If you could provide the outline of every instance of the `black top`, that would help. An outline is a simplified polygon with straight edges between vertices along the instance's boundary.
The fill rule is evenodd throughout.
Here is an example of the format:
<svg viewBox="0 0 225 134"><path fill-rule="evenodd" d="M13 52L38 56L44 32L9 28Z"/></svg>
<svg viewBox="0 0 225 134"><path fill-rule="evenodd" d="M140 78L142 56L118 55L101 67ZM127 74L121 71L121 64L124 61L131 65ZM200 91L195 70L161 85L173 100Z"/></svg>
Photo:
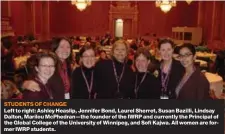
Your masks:
<svg viewBox="0 0 225 134"><path fill-rule="evenodd" d="M77 68L76 68L72 74L72 80L71 84L72 88L71 86L72 91L71 98L73 99L93 99L94 97L95 92L94 88L95 90L94 73L95 73L93 68L79 67ZM90 96L90 98L89 98L89 94L87 85L85 81L85 79L82 74L82 69L83 71L89 86L91 85L91 81L92 73L93 71L93 84Z"/></svg>
<svg viewBox="0 0 225 134"><path fill-rule="evenodd" d="M185 72L184 68L179 61L173 59L172 62L171 71L170 69L169 75L169 79L167 87L167 91L166 92L170 99L176 99L176 95L175 90L177 86L181 80ZM159 70L159 77L158 77L161 83L161 70ZM162 84L161 85L162 87Z"/></svg>
<svg viewBox="0 0 225 134"><path fill-rule="evenodd" d="M52 90L53 98L56 99L64 99L65 89L63 82L63 81L57 70L55 70L55 72L52 77L51 76L47 83L47 86Z"/></svg>
<svg viewBox="0 0 225 134"><path fill-rule="evenodd" d="M114 60L108 60L100 61L96 64L95 73L95 78L97 86L96 90L97 94L97 98L105 98L112 99L112 98L116 99L124 98L122 99L135 98L134 89L135 76L130 67L125 63L126 64L116 61L118 60L112 59ZM119 89L119 93L116 91L118 91L116 78L114 72L113 63L114 61L116 72L117 72L117 76L120 76L122 72L123 68L124 64L125 66L123 76L120 82Z"/></svg>
<svg viewBox="0 0 225 134"><path fill-rule="evenodd" d="M141 84L142 79L145 74L146 73L138 73L136 74L137 78L137 84L136 89L138 85L140 85L137 91L137 99L159 99L160 97L160 83L159 79L158 79L153 75L151 73L147 73L145 78Z"/></svg>
<svg viewBox="0 0 225 134"><path fill-rule="evenodd" d="M52 89L53 98L56 99L64 99L65 97L65 90L66 90L63 82L63 78L60 75L58 68L56 68L55 72L52 77L51 76L47 83L48 87L50 87L50 89ZM70 65L69 62L66 61L67 67L67 71L69 79L70 81L71 77L71 70L72 70ZM71 92L71 87L70 90Z"/></svg>

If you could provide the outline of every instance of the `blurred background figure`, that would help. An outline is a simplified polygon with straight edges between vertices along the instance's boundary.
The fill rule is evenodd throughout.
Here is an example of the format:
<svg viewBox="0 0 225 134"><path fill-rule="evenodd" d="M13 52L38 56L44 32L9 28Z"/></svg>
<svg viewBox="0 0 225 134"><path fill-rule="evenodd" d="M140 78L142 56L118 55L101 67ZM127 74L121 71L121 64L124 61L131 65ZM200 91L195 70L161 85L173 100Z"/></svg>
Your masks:
<svg viewBox="0 0 225 134"><path fill-rule="evenodd" d="M1 83L1 99L20 99L22 98L22 94L21 93L18 89L16 85L11 81L7 80L2 80Z"/></svg>
<svg viewBox="0 0 225 134"><path fill-rule="evenodd" d="M107 60L108 58L105 50L100 50L99 55L99 57L100 55L99 60Z"/></svg>

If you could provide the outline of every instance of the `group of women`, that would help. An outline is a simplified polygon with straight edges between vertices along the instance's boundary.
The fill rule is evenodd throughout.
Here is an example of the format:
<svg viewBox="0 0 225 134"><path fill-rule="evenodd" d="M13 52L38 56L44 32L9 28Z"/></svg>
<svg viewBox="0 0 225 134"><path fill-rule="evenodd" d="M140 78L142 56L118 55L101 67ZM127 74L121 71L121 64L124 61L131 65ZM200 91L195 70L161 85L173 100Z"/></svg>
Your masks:
<svg viewBox="0 0 225 134"><path fill-rule="evenodd" d="M160 61L159 69L155 69L156 75L149 71L149 68L152 63L152 57L149 52L149 51L144 48L138 48L134 56L135 73L131 68L129 64L127 64L128 46L124 40L118 40L113 44L110 59L96 61L95 50L89 45L84 45L80 50L80 66L73 71L72 71L70 63L71 55L71 46L69 42L66 38L61 38L53 43L52 51L56 54L48 53L40 53L36 55L35 74L33 79L28 80L23 83L23 88L25 88L24 95L24 99L197 99L195 100L209 99L209 83L204 75L194 66L195 54L195 49L193 45L187 44L182 45L179 50L179 57L180 61L174 60L172 57L174 45L172 41L168 39L164 39L160 41L158 46L162 61Z"/></svg>

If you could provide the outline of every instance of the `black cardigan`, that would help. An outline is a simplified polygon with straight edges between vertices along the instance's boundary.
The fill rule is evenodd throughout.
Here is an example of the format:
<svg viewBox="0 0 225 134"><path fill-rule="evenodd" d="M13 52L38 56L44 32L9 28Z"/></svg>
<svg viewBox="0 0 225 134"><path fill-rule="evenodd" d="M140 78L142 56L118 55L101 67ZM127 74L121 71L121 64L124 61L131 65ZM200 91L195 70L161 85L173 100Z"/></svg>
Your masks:
<svg viewBox="0 0 225 134"><path fill-rule="evenodd" d="M97 98L120 99L119 98L127 99L130 98L135 98L134 89L135 76L133 71L131 69L127 63L125 63L124 75L123 76L120 83L120 91L118 95L117 90L117 83L114 72L113 66L113 62L115 63L115 67L119 77L122 72L123 64L123 63L118 62L118 61L114 59L112 60L108 60L100 61L96 64L95 71L95 77L97 89L96 91L97 93Z"/></svg>
<svg viewBox="0 0 225 134"><path fill-rule="evenodd" d="M89 94L87 86L84 78L82 74L81 67L77 67L79 68L76 68L72 74L72 78L71 87L72 91L71 98L74 99L93 99L94 97L95 92L95 88L94 73L96 72L93 72L93 84L91 92L91 98L89 98ZM85 67L82 67L83 70L86 77L87 81L89 84L90 86L92 71L94 71L94 69L92 68L89 69Z"/></svg>
<svg viewBox="0 0 225 134"><path fill-rule="evenodd" d="M177 86L181 80L185 72L184 68L179 61L173 59L172 62L172 64L169 76L169 81L167 87L167 94L169 94L169 98L172 99L176 99L176 95L175 90ZM159 77L158 77L161 83L161 69L159 72Z"/></svg>
<svg viewBox="0 0 225 134"><path fill-rule="evenodd" d="M158 79L153 75L151 73L147 73L147 74L144 80L139 87L139 89L137 91L137 99L159 99L160 97L160 83L159 79ZM138 73L136 74L137 76L137 86L139 85L145 73Z"/></svg>

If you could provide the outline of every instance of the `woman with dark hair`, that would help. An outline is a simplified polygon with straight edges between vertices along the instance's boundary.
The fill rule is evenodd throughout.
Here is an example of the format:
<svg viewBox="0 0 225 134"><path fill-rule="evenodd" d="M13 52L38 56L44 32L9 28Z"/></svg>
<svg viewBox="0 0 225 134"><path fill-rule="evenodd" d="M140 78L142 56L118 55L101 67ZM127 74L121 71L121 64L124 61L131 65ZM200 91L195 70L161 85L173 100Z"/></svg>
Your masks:
<svg viewBox="0 0 225 134"><path fill-rule="evenodd" d="M96 90L97 94L97 98L121 99L135 98L134 89L134 78L135 78L134 74L131 69L127 63L128 46L124 40L118 40L113 44L112 51L112 58L109 60L104 60L100 61L96 64L95 71L95 78L97 87Z"/></svg>
<svg viewBox="0 0 225 134"><path fill-rule="evenodd" d="M85 45L81 48L80 53L80 60L81 66L75 69L73 73L72 74L72 84L71 82L72 89L71 87L72 91L71 98L74 99L93 99L95 94L95 90L94 73L94 67L96 60L95 56L95 52L93 48L89 45Z"/></svg>
<svg viewBox="0 0 225 134"><path fill-rule="evenodd" d="M151 63L151 56L148 50L144 48L139 48L136 53L134 57L135 61L135 66L137 70L135 80L135 90L136 98L139 99L159 99L160 97L160 81L153 75L148 70L148 68Z"/></svg>
<svg viewBox="0 0 225 134"><path fill-rule="evenodd" d="M52 91L47 85L47 83L50 78L54 74L56 65L56 59L54 55L49 53L39 53L36 55L36 59L34 59L35 64L33 70L34 68L34 73L32 79L32 80L36 82L40 88L40 91L38 92L34 92L27 90L26 89L23 93L23 99L53 99Z"/></svg>
<svg viewBox="0 0 225 134"><path fill-rule="evenodd" d="M71 59L71 51L72 51L70 43L67 38L58 38L54 40L52 44L52 50L56 55L57 57L57 61L56 70L54 74L49 80L47 84L52 90L54 100L55 99L69 99L70 97L70 91L71 85L70 87L71 68L71 63L70 65ZM40 89L35 81L25 81L22 87L29 90L34 91L40 91Z"/></svg>
<svg viewBox="0 0 225 134"><path fill-rule="evenodd" d="M206 77L201 73L200 69L195 67L194 62L196 57L195 55L196 51L194 46L193 45L189 43L184 43L179 49L179 58L181 63L184 67L185 69L185 73L182 78L180 82L177 86L175 91L176 91L177 100L178 99L188 99L201 100L208 99L210 98L209 93L209 83Z"/></svg>
<svg viewBox="0 0 225 134"><path fill-rule="evenodd" d="M159 46L158 44L161 60L160 67L159 78L161 82L161 99L174 99L176 98L175 89L184 74L184 69L182 65L181 65L179 61L173 59L174 43L169 39L162 39L161 41L160 39Z"/></svg>
<svg viewBox="0 0 225 134"><path fill-rule="evenodd" d="M174 47L173 57L175 60L179 60L179 47L181 47L176 45L175 49Z"/></svg>
<svg viewBox="0 0 225 134"><path fill-rule="evenodd" d="M108 58L105 50L100 50L99 55L99 60L107 60Z"/></svg>
<svg viewBox="0 0 225 134"><path fill-rule="evenodd" d="M31 49L31 51L30 49L31 54L35 54L40 51L39 44L35 43Z"/></svg>
<svg viewBox="0 0 225 134"><path fill-rule="evenodd" d="M71 67L72 55L71 57L72 53L71 45L68 39L66 38L59 38L55 40L52 45L52 51L55 52L59 60L58 65L58 70L57 70L61 79L63 83L65 94L65 99L69 99L70 97L70 80L72 71Z"/></svg>

